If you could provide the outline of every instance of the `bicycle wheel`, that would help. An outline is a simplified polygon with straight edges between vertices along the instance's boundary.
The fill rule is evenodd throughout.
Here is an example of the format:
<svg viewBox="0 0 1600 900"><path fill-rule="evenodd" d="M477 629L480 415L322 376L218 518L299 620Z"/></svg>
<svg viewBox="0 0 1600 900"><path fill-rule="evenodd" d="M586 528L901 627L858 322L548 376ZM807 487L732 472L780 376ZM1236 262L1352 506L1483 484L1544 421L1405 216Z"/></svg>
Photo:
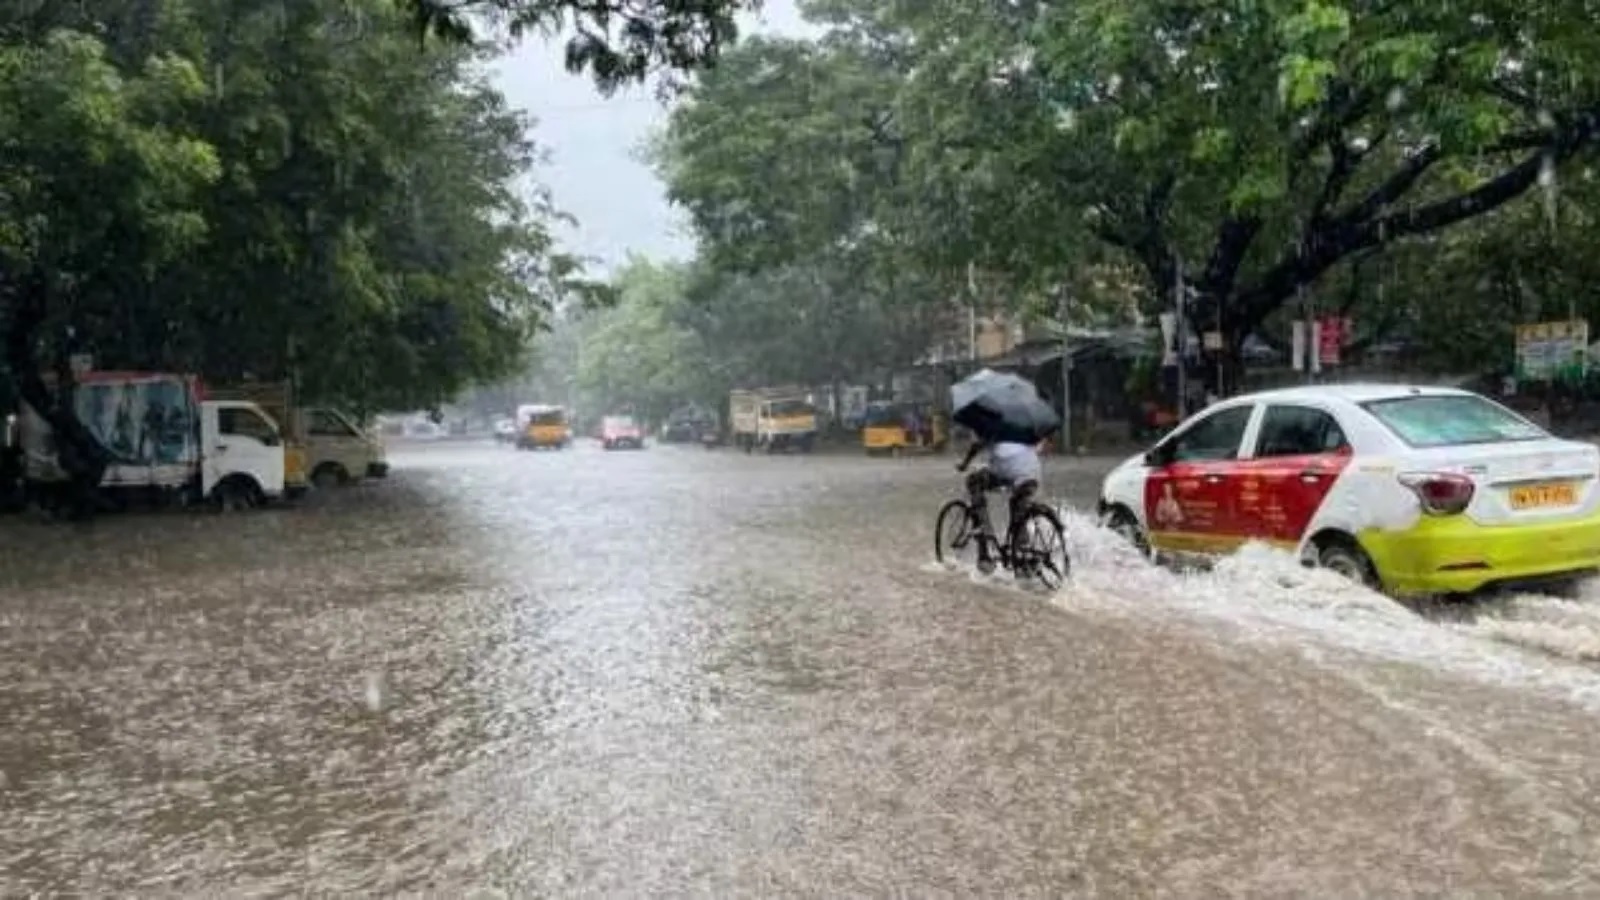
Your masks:
<svg viewBox="0 0 1600 900"><path fill-rule="evenodd" d="M980 537L977 529L973 527L971 509L965 501L957 499L948 502L942 507L937 517L935 540L936 560L943 564L974 565L977 559Z"/></svg>
<svg viewBox="0 0 1600 900"><path fill-rule="evenodd" d="M1011 535L1013 569L1019 576L1035 578L1048 589L1054 590L1062 586L1070 575L1071 563L1065 542L1064 528L1054 511L1045 506L1035 505L1030 507Z"/></svg>

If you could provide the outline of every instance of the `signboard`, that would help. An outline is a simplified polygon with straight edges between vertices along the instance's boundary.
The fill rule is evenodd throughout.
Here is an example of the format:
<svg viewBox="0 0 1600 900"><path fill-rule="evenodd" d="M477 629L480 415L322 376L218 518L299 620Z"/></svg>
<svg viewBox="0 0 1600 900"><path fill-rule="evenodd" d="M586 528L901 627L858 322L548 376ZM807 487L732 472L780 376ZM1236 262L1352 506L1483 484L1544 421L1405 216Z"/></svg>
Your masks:
<svg viewBox="0 0 1600 900"><path fill-rule="evenodd" d="M1589 328L1586 320L1572 320L1527 324L1516 327L1516 378L1521 379L1544 380L1567 377L1582 377L1586 370Z"/></svg>
<svg viewBox="0 0 1600 900"><path fill-rule="evenodd" d="M1204 349L1213 352L1223 350L1223 341L1221 332L1217 331L1208 331L1204 334L1203 343Z"/></svg>
<svg viewBox="0 0 1600 900"><path fill-rule="evenodd" d="M1318 321L1318 340L1317 353L1320 364L1326 366L1340 365L1342 348L1348 341L1352 330L1350 319L1339 317L1324 317Z"/></svg>

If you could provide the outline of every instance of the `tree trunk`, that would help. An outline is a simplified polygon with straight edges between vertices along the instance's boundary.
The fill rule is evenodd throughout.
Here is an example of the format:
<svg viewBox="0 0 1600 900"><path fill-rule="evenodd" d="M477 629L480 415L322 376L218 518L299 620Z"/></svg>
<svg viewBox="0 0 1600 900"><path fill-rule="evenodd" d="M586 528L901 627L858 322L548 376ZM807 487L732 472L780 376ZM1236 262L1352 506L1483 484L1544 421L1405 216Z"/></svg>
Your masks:
<svg viewBox="0 0 1600 900"><path fill-rule="evenodd" d="M74 513L80 517L90 515L98 504L100 485L110 461L109 453L77 416L74 402L75 382L66 350L58 347L54 355L57 380L54 388L47 383L37 351L40 330L45 324L48 297L44 286L36 276L25 283L12 285L13 314L7 332L6 355L21 400L41 417L52 429L59 463L69 477L69 494Z"/></svg>

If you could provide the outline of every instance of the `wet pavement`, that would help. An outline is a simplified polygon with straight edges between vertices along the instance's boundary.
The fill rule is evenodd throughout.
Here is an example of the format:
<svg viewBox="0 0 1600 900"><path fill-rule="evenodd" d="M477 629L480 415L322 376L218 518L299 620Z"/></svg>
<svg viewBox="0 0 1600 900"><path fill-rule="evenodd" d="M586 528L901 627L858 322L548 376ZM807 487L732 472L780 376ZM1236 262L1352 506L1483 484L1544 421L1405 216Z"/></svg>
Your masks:
<svg viewBox="0 0 1600 900"><path fill-rule="evenodd" d="M1070 519L1078 579L1054 598L930 565L934 511L960 484L948 460L764 457L689 448L527 454L478 444L395 449L393 478L313 499L300 508L233 516L128 514L80 527L0 520L0 894L433 893L486 895L1219 895L1592 894L1600 890L1600 600L1506 599L1469 623L1435 622L1262 553L1192 577L1149 569L1081 519ZM1103 463L1050 461L1051 495L1081 505L1089 501Z"/></svg>

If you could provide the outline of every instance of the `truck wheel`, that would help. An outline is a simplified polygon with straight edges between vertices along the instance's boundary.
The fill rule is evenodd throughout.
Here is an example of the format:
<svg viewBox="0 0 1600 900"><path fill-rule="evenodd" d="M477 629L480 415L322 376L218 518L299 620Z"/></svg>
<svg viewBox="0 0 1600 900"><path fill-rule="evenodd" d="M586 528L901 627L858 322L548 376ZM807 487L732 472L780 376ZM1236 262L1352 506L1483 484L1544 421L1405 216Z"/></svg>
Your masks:
<svg viewBox="0 0 1600 900"><path fill-rule="evenodd" d="M212 502L217 512L228 513L246 511L256 505L257 492L253 486L238 478L230 478L217 485L212 491Z"/></svg>
<svg viewBox="0 0 1600 900"><path fill-rule="evenodd" d="M315 470L312 477L312 484L318 490L328 490L348 483L350 479L348 472L339 463L324 463Z"/></svg>

